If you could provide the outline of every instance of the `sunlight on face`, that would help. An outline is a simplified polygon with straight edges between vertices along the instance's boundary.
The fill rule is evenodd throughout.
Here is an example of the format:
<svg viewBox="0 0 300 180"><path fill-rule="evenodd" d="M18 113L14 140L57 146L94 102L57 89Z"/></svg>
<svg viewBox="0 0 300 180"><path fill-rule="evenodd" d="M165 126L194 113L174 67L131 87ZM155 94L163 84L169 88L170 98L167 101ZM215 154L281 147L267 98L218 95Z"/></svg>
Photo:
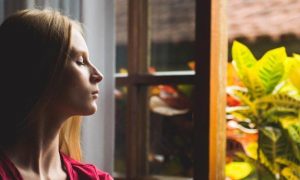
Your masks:
<svg viewBox="0 0 300 180"><path fill-rule="evenodd" d="M67 63L63 77L63 81L58 100L60 105L60 109L65 113L69 115L90 115L96 112L97 108L96 100L97 100L99 93L98 83L102 80L103 76L89 60L89 54L87 46L85 41L79 31L74 28L73 27L71 35L71 58L67 62Z"/></svg>

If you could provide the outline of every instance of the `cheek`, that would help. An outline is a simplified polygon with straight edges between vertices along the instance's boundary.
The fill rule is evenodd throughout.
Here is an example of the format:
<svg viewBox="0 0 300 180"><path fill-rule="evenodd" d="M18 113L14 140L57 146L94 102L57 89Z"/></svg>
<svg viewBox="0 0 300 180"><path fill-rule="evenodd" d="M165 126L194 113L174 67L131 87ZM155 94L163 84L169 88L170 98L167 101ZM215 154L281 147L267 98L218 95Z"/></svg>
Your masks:
<svg viewBox="0 0 300 180"><path fill-rule="evenodd" d="M73 68L66 72L64 76L64 79L62 85L63 86L62 91L63 91L62 93L72 97L73 98L81 98L77 96L82 96L86 93L88 86L88 81L89 81L87 72L83 71L81 71L73 67Z"/></svg>
<svg viewBox="0 0 300 180"><path fill-rule="evenodd" d="M88 115L92 114L96 112L97 108L96 100L92 97L91 91L89 88L89 84L87 78L83 76L78 76L80 77L70 79L64 83L61 94L60 95L60 100L63 105L67 111L71 113L73 115Z"/></svg>
<svg viewBox="0 0 300 180"><path fill-rule="evenodd" d="M59 95L57 107L58 107L65 113L71 115L90 115L96 112L97 108L96 100L93 99L91 95L88 94L85 90L78 87L75 87L71 89L71 88L64 92Z"/></svg>

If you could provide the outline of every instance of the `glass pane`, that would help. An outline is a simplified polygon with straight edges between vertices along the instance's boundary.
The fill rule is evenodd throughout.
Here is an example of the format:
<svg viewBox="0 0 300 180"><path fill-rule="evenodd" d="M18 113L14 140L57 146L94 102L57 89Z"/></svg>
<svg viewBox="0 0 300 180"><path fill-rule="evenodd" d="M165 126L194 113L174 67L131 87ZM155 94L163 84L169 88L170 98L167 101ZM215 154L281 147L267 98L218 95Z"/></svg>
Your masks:
<svg viewBox="0 0 300 180"><path fill-rule="evenodd" d="M173 71L194 70L195 48L194 50L195 32L195 0L186 0L182 1L176 0L170 0L166 1L162 0L150 0L149 3L150 37L151 48L150 46L151 54L149 68L150 73L158 71Z"/></svg>
<svg viewBox="0 0 300 180"><path fill-rule="evenodd" d="M22 1L16 0L4 1L6 0L0 0L0 21L1 23L4 19L4 18L18 10L29 8L39 8L41 9L46 8L50 8L58 10L64 14L70 17L79 21L81 21L81 3L80 5L81 0L71 0L73 1L67 0L62 1L58 0L26 0Z"/></svg>
<svg viewBox="0 0 300 180"><path fill-rule="evenodd" d="M5 12L4 9L5 11L4 7L5 8L4 4L4 0L0 0L0 22L1 24L5 17Z"/></svg>
<svg viewBox="0 0 300 180"><path fill-rule="evenodd" d="M128 68L127 56L128 50L127 39L128 29L127 31L128 16L127 12L128 6L128 1L126 0L115 0L115 4L116 22L116 69L116 73L127 74L127 66Z"/></svg>
<svg viewBox="0 0 300 180"><path fill-rule="evenodd" d="M117 177L122 177L125 175L126 169L126 132L125 125L126 117L127 105L126 107L127 101L127 88L124 86L120 87L116 87L115 94L115 146L114 167L114 176Z"/></svg>
<svg viewBox="0 0 300 180"><path fill-rule="evenodd" d="M226 175L228 179L300 179L299 171L300 167L299 145L300 135L299 108L290 104L296 103L300 103L300 88L299 84L300 68L299 57L300 49L300 18L299 13L300 1L283 1L279 0L259 1L232 0L228 2L229 38L229 61L235 63L229 63L228 68L227 107L227 148ZM267 56L263 55L268 52Z"/></svg>
<svg viewBox="0 0 300 180"><path fill-rule="evenodd" d="M190 108L191 102L191 96L193 89L193 85L187 85L182 84L178 85L167 85L151 86L149 89L149 105L150 109L149 128L149 148L148 155L149 171L150 175L169 176L175 176L188 178L193 176L193 158L192 154L193 148L193 126L192 113Z"/></svg>

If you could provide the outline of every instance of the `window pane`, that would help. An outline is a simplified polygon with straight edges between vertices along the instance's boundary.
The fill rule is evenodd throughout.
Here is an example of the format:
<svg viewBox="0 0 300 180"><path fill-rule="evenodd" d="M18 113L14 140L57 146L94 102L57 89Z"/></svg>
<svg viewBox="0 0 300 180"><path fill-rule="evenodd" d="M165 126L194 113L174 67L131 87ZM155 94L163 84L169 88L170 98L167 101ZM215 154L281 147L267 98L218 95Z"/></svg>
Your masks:
<svg viewBox="0 0 300 180"><path fill-rule="evenodd" d="M116 87L115 94L115 143L115 147L114 168L114 176L118 177L122 177L125 175L126 169L126 132L125 125L126 117L127 105L126 107L127 101L127 89L124 85L120 87Z"/></svg>
<svg viewBox="0 0 300 180"><path fill-rule="evenodd" d="M4 18L18 10L29 8L37 8L41 9L46 8L50 8L58 10L64 14L70 17L79 21L81 21L81 0L71 0L73 1L67 0L62 1L60 0L26 0L22 1L16 0L4 1L6 0L0 0L0 21L1 23L4 19Z"/></svg>
<svg viewBox="0 0 300 180"><path fill-rule="evenodd" d="M128 29L127 31L128 16L127 11L128 5L128 1L126 0L115 0L116 23L116 73L127 73L128 62L127 61L127 56L128 50L127 39Z"/></svg>
<svg viewBox="0 0 300 180"><path fill-rule="evenodd" d="M171 71L194 70L194 57L195 52L194 48L195 32L195 0L187 0L183 1L177 0L170 0L166 1L162 0L149 0L149 6L150 34L149 32L150 40L150 49L151 53L150 62L148 67L150 72L157 71Z"/></svg>
<svg viewBox="0 0 300 180"><path fill-rule="evenodd" d="M3 8L5 8L4 4L4 0L0 0L0 21L2 24L2 20L3 21L5 17L4 18L5 14L5 9Z"/></svg>
<svg viewBox="0 0 300 180"><path fill-rule="evenodd" d="M293 53L300 53L300 18L299 13L300 1L283 1L279 0L259 1L232 0L227 2L228 6L229 34L229 61L238 61L241 63L234 69L230 62L228 66L227 109L227 147L226 176L230 179L300 179L299 172L300 165L299 150L299 131L300 127L299 118L299 108L288 105L292 101L299 103L299 89L293 82L293 78L300 75L291 76L293 71L287 69L288 63L299 60L299 56ZM235 43L233 53L239 54L239 50L244 49L243 56L232 58L232 44L235 39L244 45ZM250 53L245 50L246 45L253 54L255 59L251 57ZM270 52L262 61L262 56L270 50L274 51ZM235 70L237 67L239 70L239 76ZM274 49L279 47L285 47L285 49ZM287 103L281 103L284 98ZM280 96L280 104L277 98ZM271 100L266 103L265 99ZM300 66L296 66L293 68L300 68ZM245 65L245 62L250 64Z"/></svg>
<svg viewBox="0 0 300 180"><path fill-rule="evenodd" d="M193 173L193 158L192 154L193 148L193 126L192 113L190 109L191 102L190 100L193 88L192 85L182 85L167 85L151 86L149 89L149 105L150 109L149 128L149 150L148 154L149 172L152 175L187 177L192 177Z"/></svg>

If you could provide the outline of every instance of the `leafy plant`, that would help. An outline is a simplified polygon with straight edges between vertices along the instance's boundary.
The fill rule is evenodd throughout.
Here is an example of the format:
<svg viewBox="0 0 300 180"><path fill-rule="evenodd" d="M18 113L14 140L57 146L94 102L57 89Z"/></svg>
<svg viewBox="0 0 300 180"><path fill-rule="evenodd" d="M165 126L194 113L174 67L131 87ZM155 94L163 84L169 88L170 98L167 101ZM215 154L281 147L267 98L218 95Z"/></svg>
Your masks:
<svg viewBox="0 0 300 180"><path fill-rule="evenodd" d="M242 158L256 168L256 173L259 179L266 177L273 179L300 179L300 110L300 97L299 93L300 89L300 55L294 54L293 57L288 57L284 47L273 49L267 52L261 59L257 60L246 46L239 42L235 41L232 48L233 65L240 79L243 83L244 87L234 86L227 87L227 93L233 97L240 101L240 106L232 107L227 108L227 113L232 115L240 122L249 122L254 125L254 128L258 130L257 156ZM267 173L259 169L268 169Z"/></svg>

